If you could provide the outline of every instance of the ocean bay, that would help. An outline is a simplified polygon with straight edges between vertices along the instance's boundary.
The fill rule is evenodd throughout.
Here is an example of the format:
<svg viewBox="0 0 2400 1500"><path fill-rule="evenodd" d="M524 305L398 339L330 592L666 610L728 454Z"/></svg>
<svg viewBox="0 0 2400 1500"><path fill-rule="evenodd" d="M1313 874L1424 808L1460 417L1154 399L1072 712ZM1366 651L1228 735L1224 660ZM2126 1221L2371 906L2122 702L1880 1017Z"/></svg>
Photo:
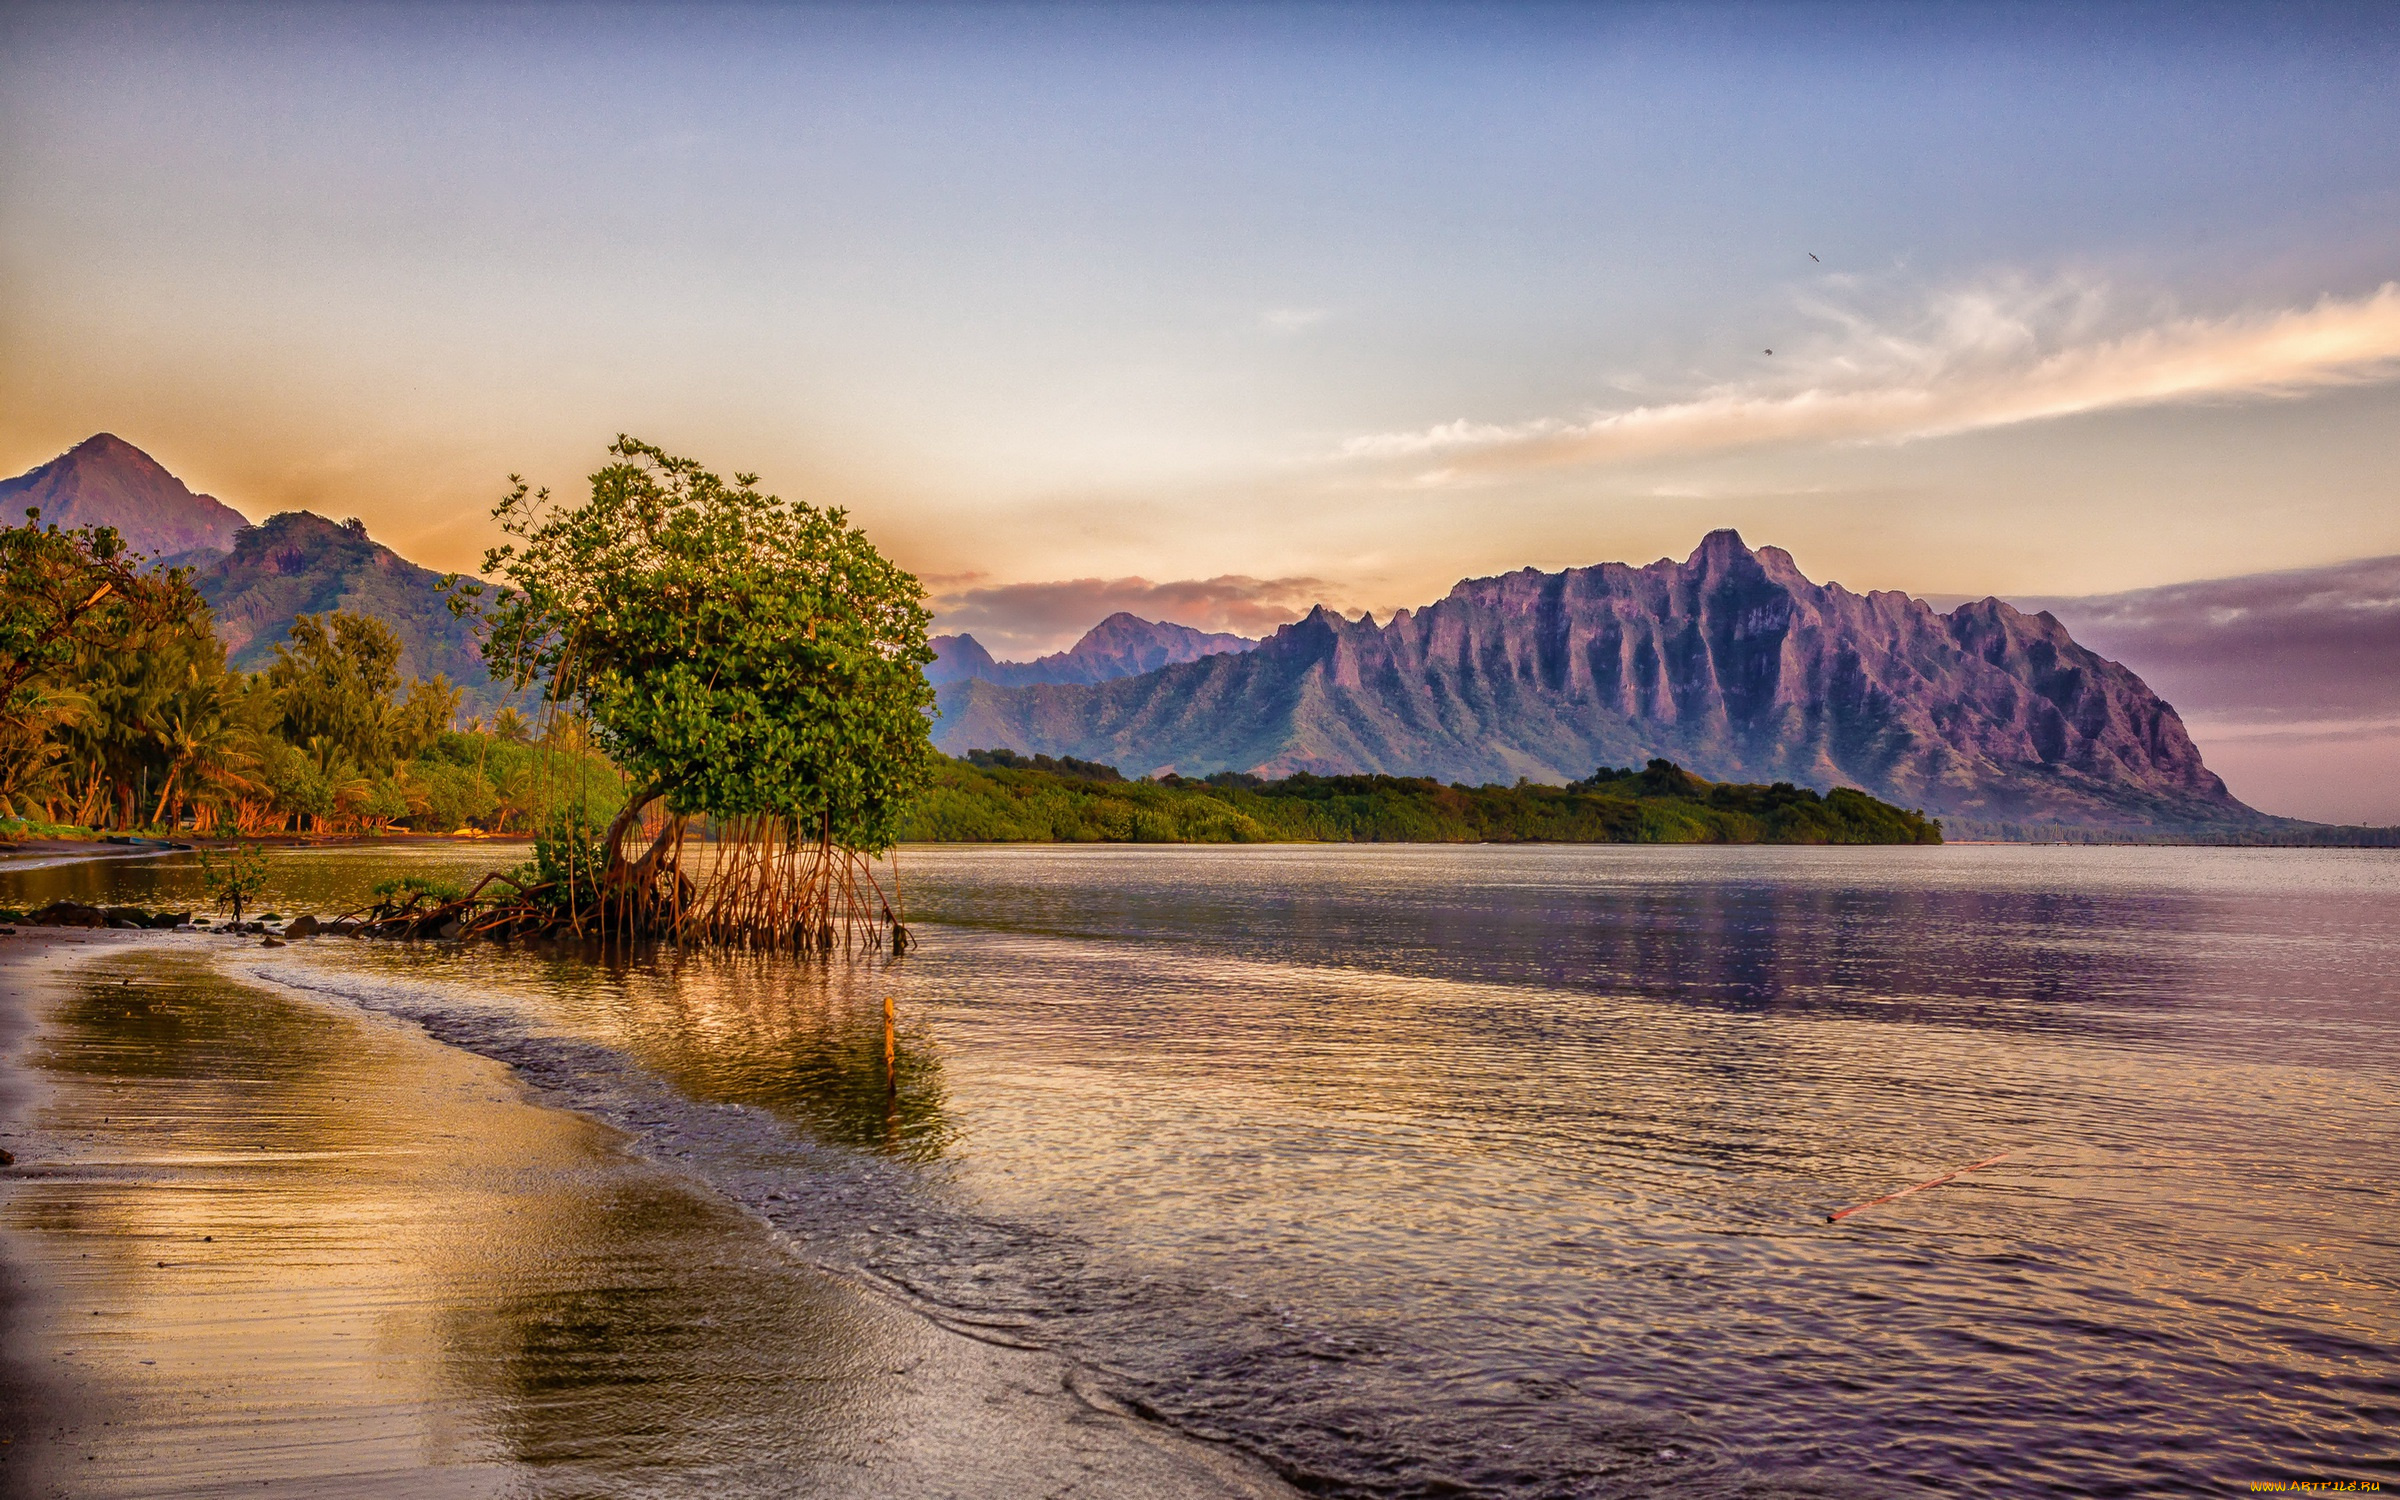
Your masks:
<svg viewBox="0 0 2400 1500"><path fill-rule="evenodd" d="M539 1101L581 1108L626 1130L640 1151L759 1215L805 1259L895 1292L936 1322L1068 1355L1096 1397L1258 1457L1320 1493L1892 1493L1922 1487L2132 1494L2241 1481L2293 1463L2388 1478L2392 1329L2400 1320L2392 970L2396 860L2379 852L2091 848L907 848L899 858L923 948L893 965L655 951L629 961L507 947L310 942L277 951L202 939L227 977L403 1019L511 1064ZM286 911L413 860L453 868L499 850L407 845L279 855L266 901ZM0 899L23 904L65 879L121 881L171 901L173 859L10 875ZM2006 1151L1992 1168L1833 1224L1828 1213ZM894 1074L884 1073L883 996L900 1015Z"/></svg>

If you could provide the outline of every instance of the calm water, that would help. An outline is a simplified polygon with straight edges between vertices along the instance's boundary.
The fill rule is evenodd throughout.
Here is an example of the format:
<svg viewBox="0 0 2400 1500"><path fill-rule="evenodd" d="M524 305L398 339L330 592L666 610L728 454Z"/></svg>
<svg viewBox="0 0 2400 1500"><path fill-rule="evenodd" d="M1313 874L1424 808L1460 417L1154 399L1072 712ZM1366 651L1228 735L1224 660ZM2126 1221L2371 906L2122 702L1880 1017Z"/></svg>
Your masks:
<svg viewBox="0 0 2400 1500"><path fill-rule="evenodd" d="M1306 1491L1336 1495L2203 1493L2321 1472L2400 1480L2400 996L2400 858L2389 853L1956 847L1896 850L1371 848L908 850L902 864L925 946L895 966L814 968L728 955L609 962L520 951L319 943L224 949L227 972L406 1018L633 1132L649 1151L771 1219L813 1260L897 1288L940 1322L1074 1355L1091 1390L1264 1457ZM321 850L286 858L268 906L329 911L404 861L486 867L502 850ZM164 903L190 887L184 865L163 861L0 875L0 902L71 892ZM1998 1166L1829 1225L1828 1212L2006 1151ZM894 1070L885 1072L883 997L903 1018Z"/></svg>

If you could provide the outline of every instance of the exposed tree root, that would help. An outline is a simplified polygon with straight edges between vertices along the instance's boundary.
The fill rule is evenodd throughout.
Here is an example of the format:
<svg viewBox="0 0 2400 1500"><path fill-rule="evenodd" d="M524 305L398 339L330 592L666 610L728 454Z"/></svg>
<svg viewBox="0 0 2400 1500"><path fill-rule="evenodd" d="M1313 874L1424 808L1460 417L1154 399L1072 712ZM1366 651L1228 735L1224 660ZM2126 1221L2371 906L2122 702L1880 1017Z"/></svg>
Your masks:
<svg viewBox="0 0 2400 1500"><path fill-rule="evenodd" d="M812 836L794 820L768 817L739 818L720 827L713 864L698 881L683 868L690 820L662 812L654 800L618 818L604 837L605 863L595 875L578 882L570 859L568 879L528 884L507 873L486 874L464 895L446 898L408 891L342 917L336 930L397 939L590 939L745 947L810 954L905 952L914 942L898 908L896 866L893 892L887 895L868 856L834 843L821 825ZM622 844L644 812L648 846L628 857Z"/></svg>

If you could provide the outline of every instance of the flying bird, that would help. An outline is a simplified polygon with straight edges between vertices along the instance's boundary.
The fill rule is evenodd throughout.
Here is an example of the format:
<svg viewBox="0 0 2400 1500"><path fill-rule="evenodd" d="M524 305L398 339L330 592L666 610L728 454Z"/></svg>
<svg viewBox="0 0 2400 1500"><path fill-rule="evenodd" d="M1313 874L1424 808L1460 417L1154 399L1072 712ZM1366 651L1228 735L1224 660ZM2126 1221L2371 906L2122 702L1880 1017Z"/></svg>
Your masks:
<svg viewBox="0 0 2400 1500"><path fill-rule="evenodd" d="M1810 251L1809 257L1812 261L1821 263L1818 256L1814 253Z"/></svg>
<svg viewBox="0 0 2400 1500"><path fill-rule="evenodd" d="M1766 355L1771 356L1773 352L1772 349L1766 349L1764 352Z"/></svg>

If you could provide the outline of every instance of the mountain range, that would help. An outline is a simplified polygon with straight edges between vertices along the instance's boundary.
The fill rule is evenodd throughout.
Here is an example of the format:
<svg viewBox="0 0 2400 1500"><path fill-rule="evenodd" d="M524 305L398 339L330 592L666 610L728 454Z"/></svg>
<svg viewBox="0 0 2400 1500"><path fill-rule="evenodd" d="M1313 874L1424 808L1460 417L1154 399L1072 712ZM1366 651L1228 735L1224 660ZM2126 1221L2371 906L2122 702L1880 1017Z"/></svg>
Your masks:
<svg viewBox="0 0 2400 1500"><path fill-rule="evenodd" d="M2055 618L1986 598L1943 614L1900 592L1857 593L1808 580L1780 548L1751 549L1731 530L1712 533L1686 561L1522 572L1462 582L1442 601L1379 624L1319 609L1243 654L1221 654L1103 683L1010 686L971 677L942 687L937 742L950 751L996 746L1111 763L1133 774L1385 772L1467 782L1561 781L1665 756L1711 779L1850 786L1940 816L1976 821L2134 829L2236 829L2274 822L2237 801L2202 761L2179 717L2131 671L2077 644Z"/></svg>
<svg viewBox="0 0 2400 1500"><path fill-rule="evenodd" d="M1245 652L1256 646L1256 640L1236 634L1204 632L1181 624L1147 621L1124 611L1104 618L1069 649L1027 662L997 662L972 634L933 637L930 642L938 658L926 675L937 687L973 678L1009 686L1070 683L1089 684L1135 675L1213 655Z"/></svg>
<svg viewBox="0 0 2400 1500"><path fill-rule="evenodd" d="M1464 580L1439 602L1380 623L1320 608L1262 641L1114 613L1067 650L1029 662L996 662L972 635L937 636L938 745L1074 757L1142 774L1379 772L1469 782L1568 781L1659 755L1711 779L1854 787L1973 829L2228 834L2308 828L2245 807L2203 763L2180 716L2133 671L2080 644L2055 615L1984 598L1943 611L1903 593L1857 593L1806 579L1785 552L1717 531L1687 559ZM478 711L515 699L486 677L468 625L447 613L431 573L372 540L361 525L291 511L254 526L117 437L101 433L0 488L58 525L112 524L139 551L190 567L236 666L263 666L297 614L349 608L386 620L401 634L404 672L448 675ZM2389 558L2332 570L2151 591L2112 602L2093 628L2193 633L2187 614L2292 617L2343 645L2342 659L2384 660L2393 611L2360 613L2348 572L2391 568ZM2230 670L2186 648L2198 684ZM2325 688L2328 701L2360 699L2346 678Z"/></svg>

